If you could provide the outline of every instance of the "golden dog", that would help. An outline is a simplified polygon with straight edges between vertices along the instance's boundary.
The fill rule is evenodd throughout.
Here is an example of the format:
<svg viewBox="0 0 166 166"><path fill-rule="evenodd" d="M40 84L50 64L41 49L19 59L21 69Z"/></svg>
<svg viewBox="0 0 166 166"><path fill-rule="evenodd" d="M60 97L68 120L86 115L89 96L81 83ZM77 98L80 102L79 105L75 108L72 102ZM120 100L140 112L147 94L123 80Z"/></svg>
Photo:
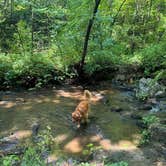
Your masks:
<svg viewBox="0 0 166 166"><path fill-rule="evenodd" d="M77 123L77 127L80 127L81 122L83 121L84 123L87 122L88 118L88 114L90 109L90 102L91 96L91 92L87 90L85 90L84 93L84 100L81 101L77 106L75 110L72 114L72 121L76 123Z"/></svg>

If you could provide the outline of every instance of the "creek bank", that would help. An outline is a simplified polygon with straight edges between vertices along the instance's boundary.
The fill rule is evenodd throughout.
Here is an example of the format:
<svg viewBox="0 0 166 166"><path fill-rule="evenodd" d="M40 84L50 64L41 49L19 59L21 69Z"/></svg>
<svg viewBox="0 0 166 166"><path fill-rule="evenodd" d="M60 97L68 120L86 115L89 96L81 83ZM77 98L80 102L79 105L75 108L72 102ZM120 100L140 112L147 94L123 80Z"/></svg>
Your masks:
<svg viewBox="0 0 166 166"><path fill-rule="evenodd" d="M35 122L36 123L32 124L32 128L33 129L29 130L16 131L12 133L8 136L0 139L0 155L4 156L7 155L12 154L19 155L24 153L25 149L25 147L23 145L24 139L31 138L35 140L37 137L38 132L40 125L39 123Z"/></svg>

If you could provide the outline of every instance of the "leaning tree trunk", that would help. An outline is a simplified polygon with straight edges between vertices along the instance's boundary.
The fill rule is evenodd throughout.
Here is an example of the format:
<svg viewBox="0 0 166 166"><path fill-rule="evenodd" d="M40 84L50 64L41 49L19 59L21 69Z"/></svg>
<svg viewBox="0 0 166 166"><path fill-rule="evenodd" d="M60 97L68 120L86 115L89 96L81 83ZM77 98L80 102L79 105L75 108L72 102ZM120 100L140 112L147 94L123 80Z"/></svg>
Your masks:
<svg viewBox="0 0 166 166"><path fill-rule="evenodd" d="M30 4L31 18L31 55L33 55L34 45L34 17L33 8L32 4Z"/></svg>
<svg viewBox="0 0 166 166"><path fill-rule="evenodd" d="M111 24L112 27L116 22L119 14L123 6L127 0L123 0L123 1L120 6L116 14L113 19L113 22Z"/></svg>
<svg viewBox="0 0 166 166"><path fill-rule="evenodd" d="M11 0L10 8L11 20L13 19L13 15L14 7L14 0Z"/></svg>
<svg viewBox="0 0 166 166"><path fill-rule="evenodd" d="M78 73L80 77L81 76L83 75L83 69L85 61L85 58L87 54L88 44L91 31L95 17L98 10L99 5L101 1L102 0L95 0L95 4L93 12L93 15L91 19L89 20L87 28L85 37L84 42L83 50L82 54L82 58L79 65L79 69Z"/></svg>

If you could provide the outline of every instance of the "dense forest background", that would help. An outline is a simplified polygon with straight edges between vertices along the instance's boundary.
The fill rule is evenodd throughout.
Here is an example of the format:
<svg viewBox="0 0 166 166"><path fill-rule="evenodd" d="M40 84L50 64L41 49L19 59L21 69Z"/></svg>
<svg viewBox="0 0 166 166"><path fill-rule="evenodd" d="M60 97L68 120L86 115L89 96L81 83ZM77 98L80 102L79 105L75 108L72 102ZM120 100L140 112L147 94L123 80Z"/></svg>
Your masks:
<svg viewBox="0 0 166 166"><path fill-rule="evenodd" d="M166 5L164 0L82 0L28 0L0 0L0 82L1 88L11 87L17 85L27 87L42 87L49 83L60 82L68 78L74 78L79 76L79 71L77 66L82 62L82 68L84 75L90 76L104 72L110 74L111 71L118 70L126 66L134 69L139 67L144 77L152 77L160 80L164 80L166 76L166 39L165 35L166 19Z"/></svg>

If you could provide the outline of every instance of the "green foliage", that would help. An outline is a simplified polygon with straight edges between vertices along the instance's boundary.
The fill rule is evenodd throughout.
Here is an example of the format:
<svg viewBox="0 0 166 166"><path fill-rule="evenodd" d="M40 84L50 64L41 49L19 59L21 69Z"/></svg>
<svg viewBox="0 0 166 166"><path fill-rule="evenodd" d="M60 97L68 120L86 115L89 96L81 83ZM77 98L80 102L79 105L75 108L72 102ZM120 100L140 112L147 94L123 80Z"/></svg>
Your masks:
<svg viewBox="0 0 166 166"><path fill-rule="evenodd" d="M143 120L142 118L143 122L144 126L145 124L145 129L143 130L141 134L141 138L139 143L140 147L141 145L145 145L149 143L151 138L151 133L149 129L152 124L157 123L159 122L159 118L157 118L157 117L153 115L150 115L148 116L143 117Z"/></svg>
<svg viewBox="0 0 166 166"><path fill-rule="evenodd" d="M31 32L30 28L26 26L26 22L22 20L20 20L16 25L17 30L16 31L13 35L14 40L15 42L15 44L13 44L11 50L12 48L12 52L21 54L25 55L26 52L30 52L31 46Z"/></svg>
<svg viewBox="0 0 166 166"><path fill-rule="evenodd" d="M123 161L119 162L110 164L105 165L107 166L128 166L128 163Z"/></svg>
<svg viewBox="0 0 166 166"><path fill-rule="evenodd" d="M39 154L35 148L30 148L32 147L28 148L23 156L22 161L21 159L21 164L19 165L24 166L44 166L46 165L42 159L40 155L40 152Z"/></svg>
<svg viewBox="0 0 166 166"><path fill-rule="evenodd" d="M37 143L34 143L36 144L29 147L28 148L25 152L23 156L22 157L21 162L21 166L45 166L46 164L43 159L42 156L43 153L47 151L48 152L50 152L51 148L51 146L53 143L53 137L51 131L51 129L48 125L45 130L42 131L39 135L37 139L38 139Z"/></svg>
<svg viewBox="0 0 166 166"><path fill-rule="evenodd" d="M87 60L87 64L85 65L85 69L86 73L88 73L90 75L94 73L94 72L107 70L108 69L114 68L115 66L120 64L120 62L118 58L119 57L116 57L112 55L111 54L103 51L102 54L99 55L99 53L95 52L93 56L89 57Z"/></svg>
<svg viewBox="0 0 166 166"><path fill-rule="evenodd" d="M71 78L77 74L75 70L71 66L78 63L81 58L86 30L88 23L92 16L95 1L83 0L85 1L77 0L78 1L70 0L50 0L48 1L40 0L34 1L16 0L11 2L5 1L0 1L0 83L2 87L19 86L32 87L39 88L48 84L63 81L67 77ZM138 1L129 0L122 4L122 0L116 0L112 1L104 0L100 3L98 11L95 17L88 45L88 51L86 56L84 69L87 74L91 75L100 71L110 71L110 69L126 65L138 64L144 71L144 76L153 76L160 80L165 80L166 59L165 54L166 50L165 29L166 22L165 13L165 5L163 0L149 1L140 0Z"/></svg>
<svg viewBox="0 0 166 166"><path fill-rule="evenodd" d="M150 131L148 130L143 130L141 134L141 138L139 143L140 147L141 145L145 145L149 143L150 141Z"/></svg>
<svg viewBox="0 0 166 166"><path fill-rule="evenodd" d="M123 161L114 163L103 164L103 166L128 166L128 163ZM97 166L94 164L86 163L82 163L77 166Z"/></svg>
<svg viewBox="0 0 166 166"><path fill-rule="evenodd" d="M140 52L140 53L142 57L142 64L145 69L145 75L150 75L150 73L156 71L156 69L162 69L163 67L163 62L165 62L166 56L166 50L165 45L166 43L165 42L161 42L157 44L153 44L147 47Z"/></svg>
<svg viewBox="0 0 166 166"><path fill-rule="evenodd" d="M139 88L136 89L136 97L140 100L146 100L146 99L154 97L156 93L160 91L164 92L165 91L165 87L158 83L157 80L159 80L159 75L154 79L147 78L149 79L142 78L139 82Z"/></svg>
<svg viewBox="0 0 166 166"><path fill-rule="evenodd" d="M166 79L166 70L164 69L162 69L155 72L155 78L154 79L158 81L165 81ZM164 68L166 68L166 62L165 64L163 63L164 64Z"/></svg>
<svg viewBox="0 0 166 166"><path fill-rule="evenodd" d="M51 129L48 125L46 129L42 131L43 132L39 134L39 136L40 140L37 144L38 149L40 149L40 151L48 150L49 152L51 149L51 145L53 145L54 141L53 142L53 137L51 131Z"/></svg>
<svg viewBox="0 0 166 166"><path fill-rule="evenodd" d="M4 166L6 166L17 165L19 162L19 157L15 155L11 155L7 156L0 160L0 164Z"/></svg>
<svg viewBox="0 0 166 166"><path fill-rule="evenodd" d="M155 123L159 122L159 118L157 118L157 117L153 115L151 115L143 117L143 123L148 127L146 128L151 127L149 126Z"/></svg>
<svg viewBox="0 0 166 166"><path fill-rule="evenodd" d="M78 165L80 166L94 166L94 164L85 163L81 163L81 164Z"/></svg>
<svg viewBox="0 0 166 166"><path fill-rule="evenodd" d="M51 129L48 125L47 128L37 137L38 141L31 145L28 145L28 148L26 148L24 154L22 156L10 155L2 158L2 160L0 160L0 164L3 164L3 166L19 165L24 166L46 166L46 164L43 158L42 157L43 152L50 152L51 148L50 147L53 143L53 137L51 131Z"/></svg>
<svg viewBox="0 0 166 166"><path fill-rule="evenodd" d="M137 93L136 97L141 101L146 101L149 95L148 93L144 92L140 93Z"/></svg>
<svg viewBox="0 0 166 166"><path fill-rule="evenodd" d="M100 149L99 145L98 147L91 143L90 142L87 146L86 144L86 147L83 151L82 153L83 155L88 157L89 156L95 152L96 151Z"/></svg>
<svg viewBox="0 0 166 166"><path fill-rule="evenodd" d="M59 65L54 57L44 54L36 54L32 56L28 54L24 56L18 54L14 54L9 56L1 55L0 58L0 75L1 85L8 86L17 86L15 85L23 86L29 88L33 87L38 88L40 88L48 83L57 83L64 79L65 77L65 73L60 67L59 69Z"/></svg>

